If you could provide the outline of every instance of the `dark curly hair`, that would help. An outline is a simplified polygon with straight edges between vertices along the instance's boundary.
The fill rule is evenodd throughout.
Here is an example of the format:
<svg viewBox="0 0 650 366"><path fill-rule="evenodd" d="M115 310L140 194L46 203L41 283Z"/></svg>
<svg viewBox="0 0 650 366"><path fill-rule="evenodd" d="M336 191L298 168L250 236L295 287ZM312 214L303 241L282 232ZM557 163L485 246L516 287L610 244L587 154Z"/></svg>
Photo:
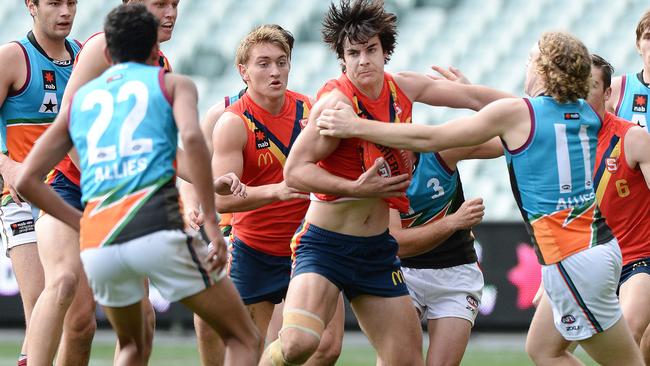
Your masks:
<svg viewBox="0 0 650 366"><path fill-rule="evenodd" d="M111 58L116 62L126 62L130 61L141 62L145 62L149 57L153 48L157 41L157 37L159 22L142 4L119 5L107 15L104 26L105 37L107 45Z"/></svg>
<svg viewBox="0 0 650 366"><path fill-rule="evenodd" d="M541 76L547 93L560 103L574 102L578 99L585 99L589 94L591 78L591 57L587 49L582 42L570 34L562 32L548 32L543 34L539 41L540 54L537 63L537 71Z"/></svg>
<svg viewBox="0 0 650 366"><path fill-rule="evenodd" d="M337 55L339 59L344 60L344 45L346 38L352 43L364 43L378 34L385 57L385 64L389 61L397 43L397 15L385 11L383 0L357 0L352 3L348 0L341 0L338 7L332 2L322 24L321 34L324 41Z"/></svg>

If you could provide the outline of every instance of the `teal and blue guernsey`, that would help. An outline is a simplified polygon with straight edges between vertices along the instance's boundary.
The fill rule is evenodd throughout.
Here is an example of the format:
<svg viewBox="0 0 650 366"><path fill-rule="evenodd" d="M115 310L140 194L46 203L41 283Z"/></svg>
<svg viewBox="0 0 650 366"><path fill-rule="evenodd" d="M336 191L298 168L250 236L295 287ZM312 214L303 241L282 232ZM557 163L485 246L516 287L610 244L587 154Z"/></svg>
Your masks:
<svg viewBox="0 0 650 366"><path fill-rule="evenodd" d="M581 99L574 103L561 104L546 95L524 100L530 109L531 129L527 142L521 147L513 151L507 149L505 154L510 172L511 183L514 195L533 241L540 263L545 264L556 263L571 255L596 245L607 243L614 238L601 215L596 204L592 175L596 155L597 135L603 122L586 101Z"/></svg>
<svg viewBox="0 0 650 366"><path fill-rule="evenodd" d="M647 84L643 81L643 71L636 74L632 73L623 76L622 81L619 99L616 109L615 114L624 119L640 125L650 131L650 127L647 122L648 116L648 97L650 94L650 89Z"/></svg>
<svg viewBox="0 0 650 366"><path fill-rule="evenodd" d="M176 153L178 131L172 114L171 101L164 88L164 69L137 63L124 63L112 67L103 74L80 89L74 97L70 117L70 135L80 155L82 200L86 205L81 224L81 248L88 248L124 242L159 230L182 229L183 225L179 210L178 195L174 182L175 172L174 164Z"/></svg>
<svg viewBox="0 0 650 366"><path fill-rule="evenodd" d="M68 60L58 61L49 57L36 41L34 34L30 31L25 38L15 43L19 45L25 57L27 68L26 80L23 86L18 90L10 92L0 108L0 132L2 152L6 154L14 161L22 162L29 152L36 141L53 121L57 115L66 85L71 74L73 61L80 49L80 45L72 39L65 39L65 45L70 57ZM5 188L4 196L9 197Z"/></svg>
<svg viewBox="0 0 650 366"><path fill-rule="evenodd" d="M402 226L408 228L429 224L457 211L464 201L462 186L458 171L450 169L438 153L424 153L419 155L410 185L407 192L410 204L408 213L401 214ZM459 230L435 248L425 253L412 257L400 258L402 267L419 268L446 268L476 262L477 258L474 248L474 239L470 230Z"/></svg>

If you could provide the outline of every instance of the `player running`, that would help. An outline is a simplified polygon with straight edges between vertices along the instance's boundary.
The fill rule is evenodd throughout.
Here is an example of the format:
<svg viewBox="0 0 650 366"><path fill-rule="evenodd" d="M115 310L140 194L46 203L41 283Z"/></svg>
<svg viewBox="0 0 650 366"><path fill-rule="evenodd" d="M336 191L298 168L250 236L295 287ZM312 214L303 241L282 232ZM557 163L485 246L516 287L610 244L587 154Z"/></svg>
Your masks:
<svg viewBox="0 0 650 366"><path fill-rule="evenodd" d="M109 53L115 65L76 93L68 116L62 115L35 148L28 160L18 188L48 212L80 232L84 268L96 299L102 305L117 334L120 347L115 363L122 365L145 365L149 359L145 349L145 325L142 306L145 295L144 279L148 278L169 301L181 301L218 331L226 343L226 364L256 365L260 338L223 269L226 259L225 244L217 226L208 154L196 118L197 88L185 77L169 74L155 65L158 59L157 20L143 5L121 5L108 15L105 26L105 37ZM203 242L184 233L174 176L177 140L179 132L186 150L193 158L187 160L189 173L205 210L206 231L215 248L209 255ZM65 155L73 143L80 155L82 189L85 208L83 215L39 181L39 177ZM227 193L238 186L236 176L218 178L218 191ZM211 263L207 269L206 256Z"/></svg>

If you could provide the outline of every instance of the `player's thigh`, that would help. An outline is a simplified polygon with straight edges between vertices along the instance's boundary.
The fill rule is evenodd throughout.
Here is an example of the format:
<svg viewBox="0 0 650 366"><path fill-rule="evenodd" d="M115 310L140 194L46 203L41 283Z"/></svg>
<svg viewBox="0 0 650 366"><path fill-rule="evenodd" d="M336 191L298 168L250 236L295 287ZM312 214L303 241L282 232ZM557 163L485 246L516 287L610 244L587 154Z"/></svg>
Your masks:
<svg viewBox="0 0 650 366"><path fill-rule="evenodd" d="M46 279L50 279L53 276L68 271L77 274L81 271L81 267L79 243L79 236L77 232L66 224L50 215L47 214L40 217L35 224L39 254L43 267Z"/></svg>
<svg viewBox="0 0 650 366"><path fill-rule="evenodd" d="M624 318L622 316L613 326L602 332L595 335L588 339L579 342L582 348L597 362L602 365L628 365L630 366L643 365L641 353L633 339Z"/></svg>
<svg viewBox="0 0 650 366"><path fill-rule="evenodd" d="M544 293L536 309L527 334L526 343L526 350L528 354L532 356L539 355L543 355L549 357L556 357L565 353L571 342L564 339L557 329L554 323L553 311L547 294Z"/></svg>
<svg viewBox="0 0 650 366"><path fill-rule="evenodd" d="M410 296L384 297L369 295L359 295L351 301L351 306L357 317L360 326L378 352L381 359L390 364L396 353L405 354L414 352L421 355L422 333L417 313L412 304ZM385 336L391 334L395 336Z"/></svg>
<svg viewBox="0 0 650 366"><path fill-rule="evenodd" d="M438 319L430 319L427 323L429 338L429 347L427 353L427 361L428 365L446 365L459 364L462 359L471 333L472 323L467 319L452 317L446 317Z"/></svg>
<svg viewBox="0 0 650 366"><path fill-rule="evenodd" d="M650 322L650 274L646 273L637 273L625 281L621 286L619 292L619 297L623 313L630 328L638 342L643 335Z"/></svg>

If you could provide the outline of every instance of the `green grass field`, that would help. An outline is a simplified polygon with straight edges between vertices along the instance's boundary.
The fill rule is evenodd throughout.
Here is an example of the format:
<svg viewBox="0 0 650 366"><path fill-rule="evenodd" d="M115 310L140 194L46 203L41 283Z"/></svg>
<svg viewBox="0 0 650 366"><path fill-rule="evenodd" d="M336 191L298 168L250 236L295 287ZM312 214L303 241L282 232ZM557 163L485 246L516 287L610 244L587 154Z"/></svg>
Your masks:
<svg viewBox="0 0 650 366"><path fill-rule="evenodd" d="M518 342L501 345L491 342L485 343L471 341L462 364L468 366L510 366L533 365L523 350L523 343ZM186 366L199 365L198 355L192 336L182 337L175 336L173 337L161 336L155 341L154 350L149 364L153 366ZM367 345L356 341L352 343L344 342L343 350L337 365L352 366L368 366L375 365L375 352ZM105 333L94 342L90 366L106 366L112 364L114 342ZM17 336L15 340L8 339L0 340L0 365L14 365L20 344ZM576 355L588 365L597 365L588 358L583 351L578 350ZM481 337L489 337L488 334Z"/></svg>

